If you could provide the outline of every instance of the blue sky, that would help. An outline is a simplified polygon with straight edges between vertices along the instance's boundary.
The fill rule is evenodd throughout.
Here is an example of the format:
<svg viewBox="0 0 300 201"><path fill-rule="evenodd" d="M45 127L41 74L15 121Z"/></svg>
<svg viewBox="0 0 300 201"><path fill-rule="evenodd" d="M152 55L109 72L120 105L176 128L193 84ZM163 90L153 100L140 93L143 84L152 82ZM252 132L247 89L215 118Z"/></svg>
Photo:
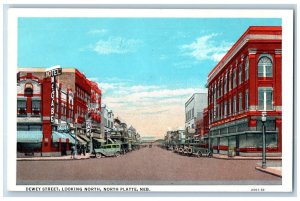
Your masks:
<svg viewBox="0 0 300 201"><path fill-rule="evenodd" d="M84 72L87 77L98 82L103 91L103 102L113 109L115 113L146 135L152 135L161 136L163 131L184 125L184 103L192 93L202 91L206 82L207 75L222 57L246 30L250 26L281 25L281 19L232 19L218 18L214 19L154 18L20 18L18 29L18 67L48 67L59 64L63 67L75 67ZM176 120L172 120L168 117L182 115ZM154 122L151 128L146 124L150 121ZM140 122L141 116L145 122Z"/></svg>

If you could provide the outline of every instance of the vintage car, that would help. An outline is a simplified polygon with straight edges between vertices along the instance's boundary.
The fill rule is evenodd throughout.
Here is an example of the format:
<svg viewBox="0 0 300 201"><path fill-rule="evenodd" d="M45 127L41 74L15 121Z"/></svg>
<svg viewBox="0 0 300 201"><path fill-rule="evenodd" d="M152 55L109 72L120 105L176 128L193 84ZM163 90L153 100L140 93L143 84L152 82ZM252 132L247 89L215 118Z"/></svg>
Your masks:
<svg viewBox="0 0 300 201"><path fill-rule="evenodd" d="M96 158L100 158L104 156L115 156L117 157L121 155L121 145L117 143L113 144L106 144L94 149L94 155L95 153Z"/></svg>

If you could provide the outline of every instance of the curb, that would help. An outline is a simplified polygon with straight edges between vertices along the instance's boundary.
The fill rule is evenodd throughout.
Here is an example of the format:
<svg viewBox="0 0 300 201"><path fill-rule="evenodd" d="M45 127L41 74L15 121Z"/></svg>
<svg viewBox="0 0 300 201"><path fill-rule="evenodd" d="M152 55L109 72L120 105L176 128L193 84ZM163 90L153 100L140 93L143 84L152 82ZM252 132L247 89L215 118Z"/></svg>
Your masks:
<svg viewBox="0 0 300 201"><path fill-rule="evenodd" d="M17 161L65 161L69 160L67 161L78 160L82 160L91 159L89 158L78 158L74 159L70 158L38 158L40 159L32 158L17 158Z"/></svg>
<svg viewBox="0 0 300 201"><path fill-rule="evenodd" d="M282 178L282 175L278 173L271 171L266 170L268 169L264 169L258 166L256 166L255 169L259 171L273 175L278 177Z"/></svg>
<svg viewBox="0 0 300 201"><path fill-rule="evenodd" d="M237 157L222 157L214 156L213 154L212 158L227 160L261 160L261 158L245 157L244 158L240 157L236 158ZM282 158L266 158L266 160L282 160Z"/></svg>

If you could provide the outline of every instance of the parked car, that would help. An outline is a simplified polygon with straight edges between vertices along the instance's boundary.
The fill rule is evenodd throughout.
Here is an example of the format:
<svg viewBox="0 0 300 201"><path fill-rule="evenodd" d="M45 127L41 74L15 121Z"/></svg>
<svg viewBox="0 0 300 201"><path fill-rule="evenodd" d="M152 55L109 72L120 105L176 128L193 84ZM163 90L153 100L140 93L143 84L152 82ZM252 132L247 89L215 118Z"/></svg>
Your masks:
<svg viewBox="0 0 300 201"><path fill-rule="evenodd" d="M121 155L121 145L116 143L117 144L106 144L94 149L94 153L96 157L96 158L100 158L104 156L115 156L117 157Z"/></svg>
<svg viewBox="0 0 300 201"><path fill-rule="evenodd" d="M152 144L149 144L149 148L152 148Z"/></svg>

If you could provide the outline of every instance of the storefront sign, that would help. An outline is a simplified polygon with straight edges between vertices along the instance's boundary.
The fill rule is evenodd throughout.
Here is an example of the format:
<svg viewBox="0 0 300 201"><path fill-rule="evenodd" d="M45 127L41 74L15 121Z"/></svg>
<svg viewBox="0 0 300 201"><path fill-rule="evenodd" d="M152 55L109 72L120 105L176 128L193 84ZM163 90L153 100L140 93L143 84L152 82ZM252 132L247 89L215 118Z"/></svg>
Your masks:
<svg viewBox="0 0 300 201"><path fill-rule="evenodd" d="M58 65L57 67L55 66L54 68L49 70L45 72L45 76L46 78L50 77L54 77L62 74L62 67L61 69Z"/></svg>
<svg viewBox="0 0 300 201"><path fill-rule="evenodd" d="M62 73L62 68L59 67L61 66L54 66L49 69L49 70L45 72L45 76L46 78L51 77L51 89L50 112L50 121L53 125L55 122L55 104L56 90L56 76L61 75Z"/></svg>
<svg viewBox="0 0 300 201"><path fill-rule="evenodd" d="M70 126L66 123L61 123L63 124L59 124L57 128L58 133L59 132L63 132L68 133L70 130Z"/></svg>
<svg viewBox="0 0 300 201"><path fill-rule="evenodd" d="M55 106L54 102L55 100L56 86L55 77L51 77L51 102L50 109L51 107L50 114L50 120L52 124L55 122Z"/></svg>

